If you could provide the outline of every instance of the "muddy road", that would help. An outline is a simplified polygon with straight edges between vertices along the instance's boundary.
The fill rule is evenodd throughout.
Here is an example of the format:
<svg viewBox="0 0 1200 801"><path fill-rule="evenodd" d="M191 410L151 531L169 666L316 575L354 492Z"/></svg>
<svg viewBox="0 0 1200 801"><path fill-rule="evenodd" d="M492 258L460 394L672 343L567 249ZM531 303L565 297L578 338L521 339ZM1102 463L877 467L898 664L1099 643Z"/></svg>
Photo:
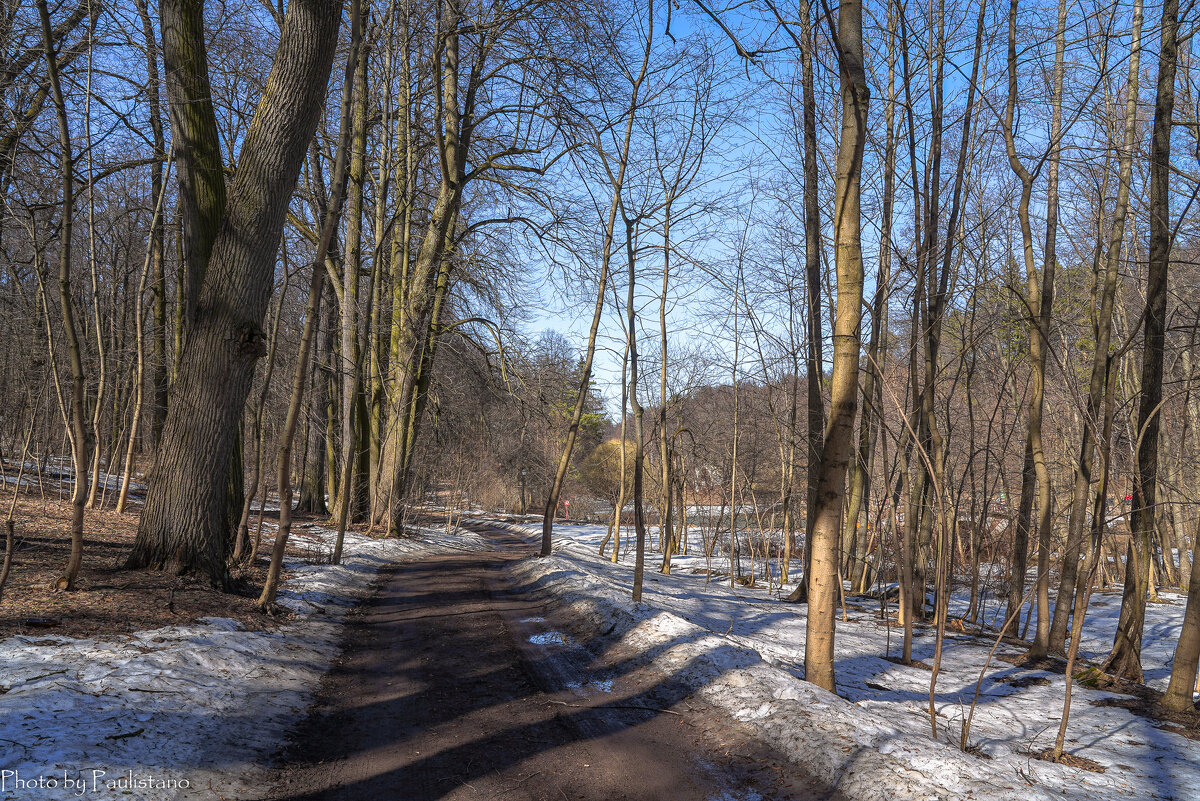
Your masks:
<svg viewBox="0 0 1200 801"><path fill-rule="evenodd" d="M748 730L659 675L627 666L572 642L545 601L524 597L506 582L505 563L534 553L531 543L504 529L474 525L495 547L490 551L449 554L385 569L375 596L347 621L345 651L325 680L309 718L296 733L266 797L275 801L464 801L469 798L508 801L733 801L837 799L779 754L750 737Z"/></svg>

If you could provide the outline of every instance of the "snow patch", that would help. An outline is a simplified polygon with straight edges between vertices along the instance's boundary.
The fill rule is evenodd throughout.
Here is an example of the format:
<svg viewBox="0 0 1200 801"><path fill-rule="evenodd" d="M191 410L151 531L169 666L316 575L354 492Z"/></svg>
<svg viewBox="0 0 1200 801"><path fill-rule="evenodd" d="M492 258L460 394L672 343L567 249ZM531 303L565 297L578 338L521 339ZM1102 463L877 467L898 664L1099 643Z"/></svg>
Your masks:
<svg viewBox="0 0 1200 801"><path fill-rule="evenodd" d="M421 528L402 539L378 540L347 532L341 565L286 561L293 577L280 586L279 601L302 618L270 632L245 632L236 620L208 617L200 623L165 627L110 639L80 639L49 635L11 637L4 641L0 667L0 801L73 798L170 800L262 797L266 765L289 730L306 712L320 679L338 653L341 617L370 591L374 575L387 564L449 550L486 550L489 544L471 531ZM309 525L294 532L295 543L330 551L337 532Z"/></svg>
<svg viewBox="0 0 1200 801"><path fill-rule="evenodd" d="M1064 691L1063 676L994 660L984 671L989 649L972 637L948 636L935 699L939 740L930 739L928 671L889 662L884 656L899 654L899 635L877 621L878 601L849 600L846 621L838 616L836 654L839 697L802 681L806 607L777 601L789 588L730 588L726 581L710 581L708 570L722 566L701 556L676 557L672 575L660 575L648 557L642 604L631 603L632 558L615 564L596 555L605 526L557 525L553 557L519 562L513 573L532 592L554 597L578 622L577 638L607 638L756 728L765 739L852 798L903 798L1076 799L1200 799L1200 757L1194 743L1121 708L1093 705L1114 695L1077 685L1065 750L1099 762L1106 772L1094 773L1034 759L1031 754L1053 745ZM1144 656L1149 671L1167 669L1182 607L1150 605ZM1091 609L1085 627L1084 648L1100 650L1117 615ZM958 750L958 738L981 672L985 673L971 731L971 746L982 758ZM934 638L919 630L914 639L914 659L931 661ZM532 537L541 532L511 527ZM999 654L1019 653L1002 645Z"/></svg>

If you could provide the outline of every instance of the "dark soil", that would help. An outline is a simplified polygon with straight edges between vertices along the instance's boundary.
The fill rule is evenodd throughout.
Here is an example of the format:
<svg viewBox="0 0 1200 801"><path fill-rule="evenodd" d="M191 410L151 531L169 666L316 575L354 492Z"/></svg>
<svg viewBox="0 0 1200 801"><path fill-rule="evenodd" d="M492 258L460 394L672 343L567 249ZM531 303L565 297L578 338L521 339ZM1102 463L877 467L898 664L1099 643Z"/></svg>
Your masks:
<svg viewBox="0 0 1200 801"><path fill-rule="evenodd" d="M0 597L0 639L14 635L56 635L76 637L102 637L194 621L203 617L234 618L250 631L268 628L287 618L287 614L270 617L259 612L255 604L265 577L274 528L264 527L259 560L234 570L234 592L221 592L204 581L159 571L126 571L123 566L134 541L141 507L131 505L120 515L111 508L86 509L83 564L73 592L54 590L53 582L63 574L69 556L71 504L47 484L44 499L38 490L20 495L13 515L16 546L10 575ZM288 555L300 559L316 558L309 551L289 546ZM0 519L0 554L3 550L4 520ZM4 515L12 496L4 497Z"/></svg>
<svg viewBox="0 0 1200 801"><path fill-rule="evenodd" d="M1163 708L1158 702L1163 693L1136 684L1141 689L1134 697L1120 698L1103 698L1090 701L1093 706L1122 708L1155 722L1157 727L1200 742L1200 712L1196 711L1174 712Z"/></svg>
<svg viewBox="0 0 1200 801"><path fill-rule="evenodd" d="M1048 655L1037 658L1032 658L1027 654L1019 654L997 653L996 659L1003 661L1028 670L1040 670L1061 675L1065 674L1066 660L1060 657Z"/></svg>

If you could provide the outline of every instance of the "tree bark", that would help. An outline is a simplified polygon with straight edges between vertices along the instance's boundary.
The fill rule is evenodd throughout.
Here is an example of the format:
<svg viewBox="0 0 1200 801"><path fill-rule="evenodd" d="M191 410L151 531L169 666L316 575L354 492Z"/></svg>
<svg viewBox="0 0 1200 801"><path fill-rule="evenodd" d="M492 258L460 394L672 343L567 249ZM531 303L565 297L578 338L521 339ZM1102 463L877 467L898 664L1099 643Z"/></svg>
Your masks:
<svg viewBox="0 0 1200 801"><path fill-rule="evenodd" d="M1149 221L1149 245L1145 309L1143 318L1144 338L1137 434L1137 455L1131 518L1132 541L1130 545L1132 559L1128 560L1121 610L1112 652L1105 662L1105 670L1138 683L1143 680L1140 657L1151 556L1151 545L1156 529L1158 454L1160 429L1168 279L1172 233L1170 223L1169 186L1171 122L1174 108L1179 19L1179 0L1166 0L1162 11L1158 78L1150 154Z"/></svg>
<svg viewBox="0 0 1200 801"><path fill-rule="evenodd" d="M36 0L39 15L52 99L56 110L62 195L59 235L58 287L71 381L68 435L71 443L74 480L72 495L71 540L70 554L64 573L55 583L56 589L72 591L82 563L84 514L87 491L88 456L93 434L88 425L86 389L86 378L71 286L73 220L75 211L74 196L74 161L68 116L60 78L54 36L46 0Z"/></svg>
<svg viewBox="0 0 1200 801"><path fill-rule="evenodd" d="M1064 648L1069 614L1074 605L1072 600L1085 590L1076 578L1079 548L1083 540L1098 430L1104 414L1104 399L1108 378L1113 314L1122 246L1129 203L1133 156L1137 141L1137 104L1139 92L1142 14L1142 1L1136 0L1133 12L1132 39L1126 90L1126 100L1122 144L1119 153L1118 190L1111 218L1103 277L1097 275L1100 299L1095 320L1095 344L1079 453L1068 521L1066 554L1050 632L1049 649L1057 652Z"/></svg>
<svg viewBox="0 0 1200 801"><path fill-rule="evenodd" d="M226 560L230 539L225 517L229 494L228 469L255 362L265 352L262 322L272 287L276 256L285 216L308 143L315 130L325 93L340 20L341 3L331 0L293 0L288 4L276 57L261 100L248 131L228 201L195 304L195 313L180 359L180 371L172 388L158 461L149 482L146 502L128 567L199 573L222 587L227 583ZM186 152L186 136L176 140ZM184 42L194 49L198 39Z"/></svg>
<svg viewBox="0 0 1200 801"><path fill-rule="evenodd" d="M842 127L836 167L834 219L837 283L837 304L833 335L834 342L830 413L821 456L821 471L812 525L810 599L806 626L805 679L830 691L835 691L834 659L835 608L839 587L837 548L846 475L852 446L857 405L860 346L859 333L863 287L863 270L860 231L861 176L870 94L864 68L861 2L857 0L843 0L839 5L837 29L842 108Z"/></svg>

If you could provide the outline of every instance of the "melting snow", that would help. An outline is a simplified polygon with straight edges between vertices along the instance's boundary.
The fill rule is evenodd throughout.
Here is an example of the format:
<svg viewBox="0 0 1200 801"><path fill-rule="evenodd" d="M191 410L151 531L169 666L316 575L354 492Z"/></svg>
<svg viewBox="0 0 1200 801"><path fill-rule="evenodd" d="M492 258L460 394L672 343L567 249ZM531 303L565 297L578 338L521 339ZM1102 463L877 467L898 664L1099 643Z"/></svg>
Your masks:
<svg viewBox="0 0 1200 801"><path fill-rule="evenodd" d="M263 768L290 728L306 711L320 678L337 654L340 635L339 618L370 590L372 577L385 564L450 549L479 551L489 546L472 532L421 529L405 539L376 540L347 532L342 565L286 561L293 577L281 586L278 602L296 611L302 619L269 632L245 632L234 619L209 618L198 624L172 626L109 639L78 639L45 635L12 637L4 641L0 665L0 801L71 798L148 800L262 797ZM337 533L310 526L293 532L294 543L328 553Z"/></svg>
<svg viewBox="0 0 1200 801"><path fill-rule="evenodd" d="M1054 745L1064 693L1063 675L1024 669L996 659L983 671L991 643L964 636L947 636L935 700L939 740L930 739L929 671L891 663L884 656L899 656L901 634L878 621L878 601L860 606L851 598L846 619L837 618L836 663L839 697L802 681L806 607L778 602L777 597L791 589L735 588L709 578L708 570L727 566L726 558L676 557L672 576L657 574L658 557L647 556L643 604L631 603L632 559L628 553L618 565L596 555L604 526L555 526L555 557L519 562L513 573L534 591L553 596L574 614L588 637L606 633L674 679L687 681L710 700L759 729L762 736L855 799L916 798L1067 799L1200 799L1200 746L1123 709L1091 704L1116 695L1076 685L1065 750L1098 762L1106 772L1094 773L1034 759L1030 754ZM1167 603L1148 606L1143 657L1150 684L1164 687L1183 613L1183 599L1162 593ZM1121 598L1097 594L1085 622L1083 652L1099 656L1110 646ZM967 755L956 746L982 670L984 675L969 744L985 757ZM932 662L934 638L920 630L914 637L914 659ZM951 604L965 610L966 598L956 598ZM997 654L1021 653L1003 644Z"/></svg>

